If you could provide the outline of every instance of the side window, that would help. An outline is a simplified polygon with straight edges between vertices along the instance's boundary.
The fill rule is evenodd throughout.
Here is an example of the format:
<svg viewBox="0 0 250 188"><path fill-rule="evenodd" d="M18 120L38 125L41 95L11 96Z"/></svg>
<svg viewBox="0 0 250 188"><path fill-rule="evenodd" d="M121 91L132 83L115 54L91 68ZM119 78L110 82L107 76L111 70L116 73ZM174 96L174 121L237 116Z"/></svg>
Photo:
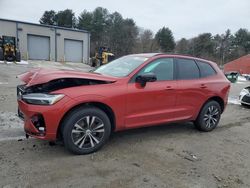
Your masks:
<svg viewBox="0 0 250 188"><path fill-rule="evenodd" d="M206 77L211 76L216 74L216 72L213 68L212 66L207 63L199 61L197 61L197 63L200 69L201 75L201 77Z"/></svg>
<svg viewBox="0 0 250 188"><path fill-rule="evenodd" d="M138 74L139 75L145 73L147 73L152 72L156 74L157 80L157 81L170 80L174 80L174 62L173 58L162 58L157 60L156 60L150 63L143 68L142 68Z"/></svg>
<svg viewBox="0 0 250 188"><path fill-rule="evenodd" d="M177 79L180 80L184 80L197 79L201 76L200 75L199 69L195 61L194 60L186 59L177 59L178 71L178 75Z"/></svg>

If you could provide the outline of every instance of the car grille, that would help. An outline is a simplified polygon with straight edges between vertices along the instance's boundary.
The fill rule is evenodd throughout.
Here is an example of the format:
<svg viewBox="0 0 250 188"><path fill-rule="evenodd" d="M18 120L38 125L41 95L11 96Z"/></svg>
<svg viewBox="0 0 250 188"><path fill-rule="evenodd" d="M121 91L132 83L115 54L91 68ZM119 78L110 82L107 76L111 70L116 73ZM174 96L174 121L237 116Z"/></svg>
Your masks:
<svg viewBox="0 0 250 188"><path fill-rule="evenodd" d="M17 88L17 100L21 100L22 98L22 96L25 92L25 85L18 85ZM24 120L24 115L20 110L18 107L18 117L23 120Z"/></svg>

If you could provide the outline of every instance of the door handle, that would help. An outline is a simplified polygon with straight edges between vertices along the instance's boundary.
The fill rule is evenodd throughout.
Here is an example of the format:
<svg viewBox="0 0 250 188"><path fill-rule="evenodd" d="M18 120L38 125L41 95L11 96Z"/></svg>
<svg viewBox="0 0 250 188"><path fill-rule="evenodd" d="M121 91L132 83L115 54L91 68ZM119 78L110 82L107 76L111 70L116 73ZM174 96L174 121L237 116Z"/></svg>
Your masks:
<svg viewBox="0 0 250 188"><path fill-rule="evenodd" d="M165 90L173 90L175 89L171 86L166 86Z"/></svg>
<svg viewBox="0 0 250 188"><path fill-rule="evenodd" d="M208 87L204 84L201 84L200 88L205 89Z"/></svg>

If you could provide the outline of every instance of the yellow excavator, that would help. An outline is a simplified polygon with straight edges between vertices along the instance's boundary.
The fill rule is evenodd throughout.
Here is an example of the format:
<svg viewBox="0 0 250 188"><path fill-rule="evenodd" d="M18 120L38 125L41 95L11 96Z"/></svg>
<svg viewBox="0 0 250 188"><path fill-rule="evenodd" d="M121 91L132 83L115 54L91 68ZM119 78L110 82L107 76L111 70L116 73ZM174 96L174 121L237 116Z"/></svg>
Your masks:
<svg viewBox="0 0 250 188"><path fill-rule="evenodd" d="M16 39L15 37L7 36L4 36L0 37L0 60L9 61L20 61L21 59L21 55L19 50L16 45Z"/></svg>
<svg viewBox="0 0 250 188"><path fill-rule="evenodd" d="M96 52L94 57L91 58L91 66L94 67L98 67L105 64L109 63L110 61L114 60L115 56L110 50L109 48L105 47L99 47L98 51Z"/></svg>

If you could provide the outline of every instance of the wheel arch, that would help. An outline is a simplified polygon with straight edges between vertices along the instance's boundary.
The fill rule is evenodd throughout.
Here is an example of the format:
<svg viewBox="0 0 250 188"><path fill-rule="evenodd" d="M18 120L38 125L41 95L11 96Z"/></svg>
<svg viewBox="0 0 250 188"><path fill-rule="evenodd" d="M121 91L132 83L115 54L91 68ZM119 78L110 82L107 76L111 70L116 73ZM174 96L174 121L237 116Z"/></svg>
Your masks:
<svg viewBox="0 0 250 188"><path fill-rule="evenodd" d="M108 105L104 103L98 102L85 102L76 105L70 108L63 116L60 121L59 125L57 129L57 136L56 134L57 139L63 138L62 137L62 131L61 131L63 128L63 122L68 115L73 111L79 108L86 107L96 107L102 110L106 113L110 120L111 124L111 131L113 132L115 130L116 126L116 119L115 114L112 108Z"/></svg>
<svg viewBox="0 0 250 188"><path fill-rule="evenodd" d="M203 104L199 110L198 115L202 109L205 105L207 103L210 101L214 101L218 102L221 108L222 113L223 112L225 108L224 100L222 98L218 96L215 96L208 98Z"/></svg>
<svg viewBox="0 0 250 188"><path fill-rule="evenodd" d="M210 97L204 102L200 108L196 113L196 115L192 118L195 120L196 120L204 106L210 101L214 101L218 102L221 108L221 110L222 114L225 108L224 100L219 96L213 96L211 97Z"/></svg>
<svg viewBox="0 0 250 188"><path fill-rule="evenodd" d="M218 102L221 108L221 111L224 112L225 106L224 101L221 97L217 96L215 96L210 98L206 101L205 105L208 101L213 101L211 100Z"/></svg>

